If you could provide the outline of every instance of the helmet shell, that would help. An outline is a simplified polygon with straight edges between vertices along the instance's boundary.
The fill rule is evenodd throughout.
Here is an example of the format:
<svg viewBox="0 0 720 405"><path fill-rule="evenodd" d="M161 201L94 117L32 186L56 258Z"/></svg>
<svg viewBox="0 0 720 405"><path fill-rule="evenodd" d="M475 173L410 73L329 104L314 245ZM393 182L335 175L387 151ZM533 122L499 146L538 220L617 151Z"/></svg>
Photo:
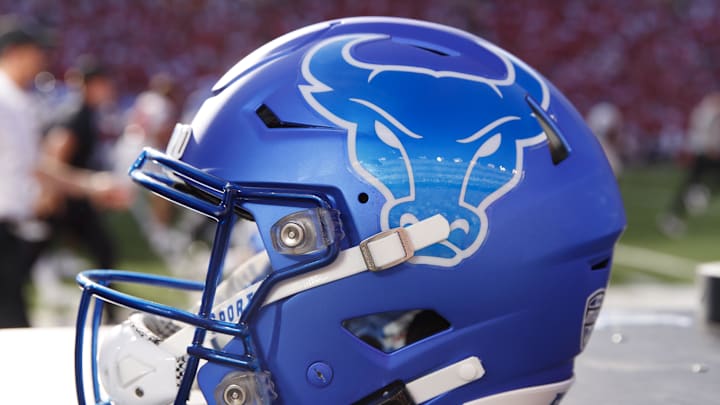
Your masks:
<svg viewBox="0 0 720 405"><path fill-rule="evenodd" d="M317 24L278 38L242 60L223 77L192 123L193 135L179 159L231 182L321 190L340 210L348 248L379 232L442 213L453 226L448 246L438 244L417 253L416 259L378 273L366 272L318 287L264 307L252 324L257 348L275 383L282 403L348 403L396 380L409 381L472 355L480 358L487 372L482 378L429 402L459 403L505 391L571 379L573 358L581 352L587 328L588 299L607 286L614 245L626 224L617 184L600 146L570 102L541 75L510 54L473 35L441 25L405 19L368 17L344 19ZM343 321L372 314L417 309L432 309L448 321L451 328L389 354L369 346L343 327ZM534 99L553 121L571 151L565 160L553 162L546 137L526 98ZM299 208L247 204L266 246L271 246L269 229L278 219ZM305 376L309 366L319 360L333 367L333 381L323 388L311 384ZM209 393L229 369L209 363L200 372L201 387ZM270 251L271 264L277 270L298 260ZM224 349L242 353L242 345L234 341Z"/></svg>

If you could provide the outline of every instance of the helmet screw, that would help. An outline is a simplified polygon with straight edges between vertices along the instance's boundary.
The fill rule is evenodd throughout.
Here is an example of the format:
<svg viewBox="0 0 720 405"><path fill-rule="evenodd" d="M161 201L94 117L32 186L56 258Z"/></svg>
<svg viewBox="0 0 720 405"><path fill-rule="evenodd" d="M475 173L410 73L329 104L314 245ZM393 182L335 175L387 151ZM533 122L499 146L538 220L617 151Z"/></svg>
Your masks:
<svg viewBox="0 0 720 405"><path fill-rule="evenodd" d="M290 248L294 248L302 244L304 240L305 236L305 232L303 226L297 223L293 222L287 222L281 229L280 234L280 238L282 242L286 247Z"/></svg>
<svg viewBox="0 0 720 405"><path fill-rule="evenodd" d="M316 387L321 388L328 386L331 382L333 377L333 370L328 363L320 362L314 362L307 370L307 375L306 373L307 380L310 384Z"/></svg>
<svg viewBox="0 0 720 405"><path fill-rule="evenodd" d="M246 400L246 394L243 388L235 384L231 384L224 390L223 397L226 405L241 405L245 404Z"/></svg>

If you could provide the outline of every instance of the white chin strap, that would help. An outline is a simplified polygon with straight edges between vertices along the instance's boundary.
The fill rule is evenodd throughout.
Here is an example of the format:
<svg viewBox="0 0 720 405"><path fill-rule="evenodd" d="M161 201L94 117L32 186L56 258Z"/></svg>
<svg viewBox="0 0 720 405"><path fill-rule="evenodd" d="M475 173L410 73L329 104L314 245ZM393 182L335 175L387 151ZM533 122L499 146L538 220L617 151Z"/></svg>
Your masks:
<svg viewBox="0 0 720 405"><path fill-rule="evenodd" d="M413 257L414 252L447 239L450 232L449 222L441 215L436 215L404 228L397 228L379 233L365 240L357 246L341 251L335 261L324 267L278 283L269 293L262 305L267 305L307 290L366 271L381 271L402 263ZM216 319L232 321L238 319L237 308L245 308L249 302L249 297L253 295L262 282L258 282L243 289L214 306L212 313ZM180 355L184 354L195 328L191 326L187 326L159 344L163 347ZM269 259L266 253L261 253L251 259L253 268L269 266ZM218 287L218 291L228 289L224 286L233 279L238 272L245 272L242 266ZM237 318L230 319L231 309Z"/></svg>

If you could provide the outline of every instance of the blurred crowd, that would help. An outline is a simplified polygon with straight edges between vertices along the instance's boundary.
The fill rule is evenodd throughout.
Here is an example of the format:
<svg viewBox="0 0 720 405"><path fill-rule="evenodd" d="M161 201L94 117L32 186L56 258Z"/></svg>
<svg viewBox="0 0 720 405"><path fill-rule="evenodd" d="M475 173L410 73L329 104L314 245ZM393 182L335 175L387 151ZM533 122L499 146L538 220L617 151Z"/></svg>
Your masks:
<svg viewBox="0 0 720 405"><path fill-rule="evenodd" d="M178 86L176 102L182 104L191 92L211 85L213 80L244 55L272 38L296 28L327 19L355 15L400 15L445 23L480 35L511 51L536 68L558 86L585 115L596 101L610 102L623 111L627 144L623 148L635 158L669 157L681 149L691 109L710 90L720 85L720 4L715 0L562 0L547 2L528 0L502 1L450 0L444 1L420 0L325 1L321 0L247 0L239 1L165 0L137 2L78 0L0 0L0 9L34 16L55 27L60 36L50 71L59 77L79 54L94 53L116 71L122 103L126 108L154 74L164 71L174 77Z"/></svg>

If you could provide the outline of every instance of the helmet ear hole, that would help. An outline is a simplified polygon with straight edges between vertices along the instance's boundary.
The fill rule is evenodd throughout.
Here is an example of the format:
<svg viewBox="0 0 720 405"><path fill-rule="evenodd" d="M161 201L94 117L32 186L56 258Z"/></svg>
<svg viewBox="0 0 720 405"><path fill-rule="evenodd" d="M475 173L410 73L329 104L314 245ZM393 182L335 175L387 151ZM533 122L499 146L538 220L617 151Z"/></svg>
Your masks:
<svg viewBox="0 0 720 405"><path fill-rule="evenodd" d="M342 322L343 327L365 344L386 353L391 353L411 344L450 329L451 325L445 318L433 310L421 309L404 311L392 311L377 313L346 320Z"/></svg>
<svg viewBox="0 0 720 405"><path fill-rule="evenodd" d="M358 201L363 204L367 203L369 200L369 196L367 193L363 192L360 192L358 196Z"/></svg>

